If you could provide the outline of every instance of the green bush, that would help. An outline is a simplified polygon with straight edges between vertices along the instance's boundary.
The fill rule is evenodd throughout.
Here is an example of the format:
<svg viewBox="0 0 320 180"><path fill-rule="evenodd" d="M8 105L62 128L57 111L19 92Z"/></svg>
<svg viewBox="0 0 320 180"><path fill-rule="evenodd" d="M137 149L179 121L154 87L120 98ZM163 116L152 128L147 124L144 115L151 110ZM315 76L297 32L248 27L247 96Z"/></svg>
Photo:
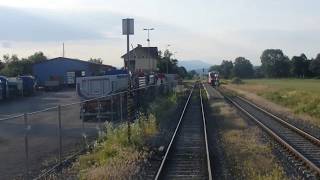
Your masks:
<svg viewBox="0 0 320 180"><path fill-rule="evenodd" d="M234 77L233 79L232 77L231 83L234 84L244 84L244 83L240 78L236 77Z"/></svg>
<svg viewBox="0 0 320 180"><path fill-rule="evenodd" d="M78 164L75 168L79 173L80 179L125 179L133 175L138 171L140 163L144 161L148 156L148 151L145 145L146 141L158 133L158 126L160 118L168 116L168 109L169 109L177 105L178 95L173 93L169 95L170 96L158 98L149 105L149 117L141 114L139 117L130 127L131 137L131 142L128 141L128 126L126 122L116 126L111 123L105 123L105 134L99 138L99 142L97 142L94 149L90 153L80 156Z"/></svg>

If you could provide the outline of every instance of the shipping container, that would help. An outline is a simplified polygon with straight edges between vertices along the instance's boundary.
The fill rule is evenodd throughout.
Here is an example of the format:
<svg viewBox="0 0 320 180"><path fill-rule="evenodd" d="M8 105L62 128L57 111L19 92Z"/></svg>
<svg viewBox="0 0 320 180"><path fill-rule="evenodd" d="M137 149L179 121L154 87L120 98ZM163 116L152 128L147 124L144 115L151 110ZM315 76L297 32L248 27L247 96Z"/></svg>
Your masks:
<svg viewBox="0 0 320 180"><path fill-rule="evenodd" d="M8 83L9 94L10 98L11 98L19 96L22 96L23 94L23 82L21 78L17 77L9 77L8 79L7 77Z"/></svg>
<svg viewBox="0 0 320 180"><path fill-rule="evenodd" d="M23 84L23 95L26 96L34 94L36 85L35 78L32 76L20 76L21 80L22 78Z"/></svg>

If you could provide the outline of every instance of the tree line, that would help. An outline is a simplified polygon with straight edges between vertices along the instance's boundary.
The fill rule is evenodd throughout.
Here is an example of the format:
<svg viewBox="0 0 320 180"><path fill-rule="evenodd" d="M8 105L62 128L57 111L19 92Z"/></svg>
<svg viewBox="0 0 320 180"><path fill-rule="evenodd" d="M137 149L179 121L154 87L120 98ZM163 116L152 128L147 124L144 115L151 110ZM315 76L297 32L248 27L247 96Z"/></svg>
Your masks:
<svg viewBox="0 0 320 180"><path fill-rule="evenodd" d="M307 78L320 77L320 53L315 57L317 58L308 59L306 55L302 54L299 56L293 56L291 59L283 53L283 51L279 49L265 49L260 57L261 62L261 66L253 66L251 62L247 59L243 57L237 57L233 62L229 60L223 60L220 65L215 65L210 67L209 71L218 71L223 78L230 78L234 77L245 78L283 78L288 77L303 78Z"/></svg>
<svg viewBox="0 0 320 180"><path fill-rule="evenodd" d="M37 52L32 55L31 55L26 58L20 58L19 59L17 55L11 55L7 54L3 55L2 59L0 59L0 75L11 77L15 77L21 75L32 75L32 66L37 63L43 62L48 60L47 56L45 56L43 52ZM100 58L91 58L87 61L90 62L99 64L103 64L103 60Z"/></svg>
<svg viewBox="0 0 320 180"><path fill-rule="evenodd" d="M178 66L178 60L174 58L173 57L173 53L168 50L166 50L162 53L161 51L158 52L159 58L157 65L158 71L160 73L178 74L179 76L183 78L187 78L191 79L193 76L192 72L187 72L187 70L182 66Z"/></svg>
<svg viewBox="0 0 320 180"><path fill-rule="evenodd" d="M2 56L4 57L0 61L0 75L9 76L9 77L13 77L21 75L31 75L32 73L32 68L33 64L48 60L48 58L41 52L37 52L32 55L26 58L21 58L21 59L16 55L11 55L11 56L7 54Z"/></svg>
<svg viewBox="0 0 320 180"><path fill-rule="evenodd" d="M43 52L37 52L32 55L27 57L28 58L20 58L19 59L17 55L7 55L9 54L3 55L3 59L0 59L0 75L2 75L10 77L15 77L21 75L32 75L32 67L34 64L48 60L48 59L44 54ZM184 67L180 66L178 66L178 60L174 58L173 59L173 54L168 50L167 50L162 53L160 50L159 55L159 60L157 65L158 69L158 72L163 73L174 73L178 74L183 78L189 77L192 78L193 76L189 73L187 71ZM97 63L98 64L102 64L103 62L104 61L100 58L90 58L89 62Z"/></svg>

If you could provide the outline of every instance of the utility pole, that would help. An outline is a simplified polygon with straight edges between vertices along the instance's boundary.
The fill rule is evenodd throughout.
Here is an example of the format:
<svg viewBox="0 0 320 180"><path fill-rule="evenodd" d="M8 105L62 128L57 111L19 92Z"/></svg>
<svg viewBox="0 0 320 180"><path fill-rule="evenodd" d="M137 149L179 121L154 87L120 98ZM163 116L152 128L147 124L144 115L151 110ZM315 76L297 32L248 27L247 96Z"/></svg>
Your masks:
<svg viewBox="0 0 320 180"><path fill-rule="evenodd" d="M166 70L167 74L169 74L168 71L169 73L169 69L168 66L169 66L170 56L169 56L166 63ZM168 44L167 45L167 49L165 49L169 51L169 47L172 45Z"/></svg>
<svg viewBox="0 0 320 180"><path fill-rule="evenodd" d="M127 97L127 108L128 114L127 118L128 134L128 142L131 142L131 125L130 125L133 119L132 108L132 91L131 93L132 87L132 80L130 72L130 55L129 53L130 49L130 45L129 36L134 34L134 19L130 19L128 18L126 19L122 19L122 29L123 35L126 35L127 37L127 53L124 59L127 57L127 65L129 82L128 85L129 85Z"/></svg>
<svg viewBox="0 0 320 180"><path fill-rule="evenodd" d="M65 51L64 42L63 44L63 48L62 51L63 49L62 56L63 57L65 57Z"/></svg>
<svg viewBox="0 0 320 180"><path fill-rule="evenodd" d="M148 60L149 70L151 71L154 69L152 68L151 67L150 49L150 31L154 30L154 28L145 28L142 30L147 31L147 35L148 49ZM152 65L153 67L153 64Z"/></svg>

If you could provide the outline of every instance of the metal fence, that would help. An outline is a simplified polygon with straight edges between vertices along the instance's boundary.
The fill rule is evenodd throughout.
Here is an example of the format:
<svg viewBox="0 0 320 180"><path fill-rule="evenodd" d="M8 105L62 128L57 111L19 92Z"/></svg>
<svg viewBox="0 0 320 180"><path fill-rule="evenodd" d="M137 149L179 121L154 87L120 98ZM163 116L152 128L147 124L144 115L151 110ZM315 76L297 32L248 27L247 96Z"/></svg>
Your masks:
<svg viewBox="0 0 320 180"><path fill-rule="evenodd" d="M118 123L123 122L128 120L128 102L133 110L132 115L136 116L138 108L142 111L148 106L148 102L160 95L172 90L172 86L163 85L158 86L150 86L112 94L107 96L88 100L70 104L61 105L35 112L27 113L21 115L0 119L0 179L29 179L39 177L39 175L45 175L49 172L59 169L67 160L72 158L85 150L103 133L104 123L107 121ZM127 101L131 96L132 100Z"/></svg>

